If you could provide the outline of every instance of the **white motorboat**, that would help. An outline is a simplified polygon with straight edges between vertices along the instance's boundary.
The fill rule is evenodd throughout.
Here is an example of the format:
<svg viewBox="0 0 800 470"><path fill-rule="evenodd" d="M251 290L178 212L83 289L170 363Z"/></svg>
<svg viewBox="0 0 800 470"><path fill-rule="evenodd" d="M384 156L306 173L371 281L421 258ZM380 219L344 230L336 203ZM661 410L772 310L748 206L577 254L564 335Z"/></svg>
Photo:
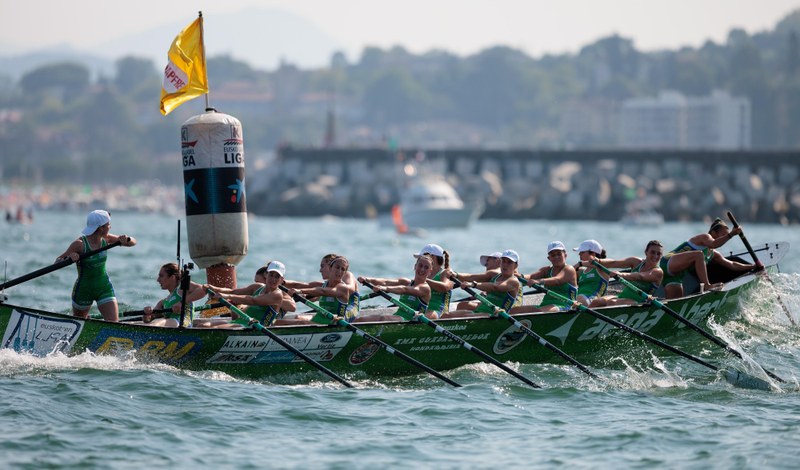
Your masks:
<svg viewBox="0 0 800 470"><path fill-rule="evenodd" d="M400 203L394 207L392 213L381 217L381 226L395 226L400 232L415 231L422 229L459 228L466 228L479 217L483 210L483 203L465 203L451 185L441 178L421 178L414 180L401 196Z"/></svg>

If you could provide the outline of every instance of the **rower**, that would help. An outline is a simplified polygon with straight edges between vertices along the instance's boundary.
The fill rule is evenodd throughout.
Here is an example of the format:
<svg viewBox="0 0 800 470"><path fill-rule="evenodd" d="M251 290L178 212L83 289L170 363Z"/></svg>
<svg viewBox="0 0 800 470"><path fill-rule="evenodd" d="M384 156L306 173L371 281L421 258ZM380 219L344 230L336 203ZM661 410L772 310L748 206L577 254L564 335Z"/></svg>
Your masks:
<svg viewBox="0 0 800 470"><path fill-rule="evenodd" d="M297 288L289 288L289 295L297 293L309 297L320 297L319 304L322 308L348 321L352 321L359 313L359 296L356 285L347 282L349 270L349 262L344 256L339 256L329 261L327 269L319 271L328 278L320 286Z"/></svg>
<svg viewBox="0 0 800 470"><path fill-rule="evenodd" d="M427 281L433 269L434 262L431 255L425 254L417 257L414 267L414 278L410 280L406 278L392 279L359 277L358 281L362 283L367 282L374 286L373 290L400 295L399 302L432 319L438 319L438 312L429 310L429 305L431 297L431 289ZM395 315L386 315L377 314L360 316L356 321L400 321L402 317Z"/></svg>
<svg viewBox="0 0 800 470"><path fill-rule="evenodd" d="M413 255L416 259L424 255L431 255L433 263L431 272L427 280L427 282L431 289L431 298L428 307L428 312L441 317L449 311L449 307L451 292L454 286L452 280L448 277L443 275L445 269L449 267L450 257L448 252L443 249L440 245L434 244L427 244L418 253Z"/></svg>
<svg viewBox="0 0 800 470"><path fill-rule="evenodd" d="M596 260L603 266L609 268L629 269L629 272L617 272L613 275L628 281L647 295L653 295L663 279L663 270L658 266L664 250L660 240L651 240L646 245L644 258L630 257L621 260L603 259ZM643 302L642 294L627 286L617 295L608 295L594 299L589 307L595 307L638 304Z"/></svg>
<svg viewBox="0 0 800 470"><path fill-rule="evenodd" d="M194 301L202 299L205 295L205 290L203 285L190 281L185 302L182 297L183 293L181 287L182 272L176 263L165 263L159 270L156 281L162 289L170 293L167 297L158 301L154 307L147 307L143 309L142 321L152 326L165 327L178 327L181 319L181 305L185 304L185 312L183 316L183 327L192 325L194 310ZM170 308L170 312L157 313L153 310L161 310Z"/></svg>
<svg viewBox="0 0 800 470"><path fill-rule="evenodd" d="M459 274L446 269L444 275L448 278L455 276L466 287L476 288L487 293L486 297L492 305L488 305L479 301L477 305L472 302L463 302L459 304L457 310L444 314L443 318L460 317L471 314L493 314L497 308L507 311L513 307L521 291L521 284L516 274L519 260L519 256L516 251L508 249L501 253L501 266L499 274L489 271L477 274ZM461 308L463 306L472 308Z"/></svg>
<svg viewBox="0 0 800 470"><path fill-rule="evenodd" d="M237 290L222 289L218 290L212 286L208 286L217 293L217 297L224 299L231 303L247 305L245 313L265 326L270 326L289 312L296 311L296 304L290 296L279 289L285 277L285 265L279 261L270 261L266 268L266 283L260 286L251 294L232 293ZM213 325L216 326L233 327L234 323L224 325ZM232 319L239 318L232 310Z"/></svg>
<svg viewBox="0 0 800 470"><path fill-rule="evenodd" d="M578 284L577 301L584 305L588 306L593 300L604 295L607 289L608 283L608 274L599 270L591 263L595 260L606 258L606 252L599 242L590 239L582 242L577 248L573 248L573 251L579 252L580 261L574 266L578 274Z"/></svg>
<svg viewBox="0 0 800 470"><path fill-rule="evenodd" d="M561 241L553 241L547 245L547 257L551 264L543 267L527 276L522 276L529 284L537 283L560 295L569 300L568 303L547 292L538 306L530 305L517 306L511 309L510 314L538 312L547 312L566 311L572 308L571 302L576 301L577 289L577 274L574 267L566 263L567 253L566 248Z"/></svg>
<svg viewBox="0 0 800 470"><path fill-rule="evenodd" d="M660 266L665 274L661 283L664 288L666 298L670 299L684 296L683 279L686 273L693 271L701 283L700 288L712 289L721 287L722 283L712 284L708 276L707 269L708 264L715 263L731 271L744 272L755 269L755 265L736 262L727 259L714 249L722 246L736 235L742 233L742 227L736 227L731 231L722 218L716 218L712 223L708 232L695 235L664 255L660 261Z"/></svg>

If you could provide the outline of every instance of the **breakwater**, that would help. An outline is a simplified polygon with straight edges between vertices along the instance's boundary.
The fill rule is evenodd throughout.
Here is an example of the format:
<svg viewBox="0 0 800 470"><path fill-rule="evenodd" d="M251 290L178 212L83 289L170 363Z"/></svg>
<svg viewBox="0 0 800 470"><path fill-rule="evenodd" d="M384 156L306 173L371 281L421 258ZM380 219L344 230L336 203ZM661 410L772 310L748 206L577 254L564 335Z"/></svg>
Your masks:
<svg viewBox="0 0 800 470"><path fill-rule="evenodd" d="M742 220L784 224L800 222L800 152L636 151L576 151L456 149L438 150L414 149L305 149L288 147L279 150L276 158L262 171L248 176L248 209L254 213L267 215L314 216L326 214L351 217L371 217L388 210L397 202L410 175L440 175L450 182L465 200L484 200L486 208L483 218L572 219L619 220L625 215L653 211L663 215L665 220L701 220L733 210Z"/></svg>

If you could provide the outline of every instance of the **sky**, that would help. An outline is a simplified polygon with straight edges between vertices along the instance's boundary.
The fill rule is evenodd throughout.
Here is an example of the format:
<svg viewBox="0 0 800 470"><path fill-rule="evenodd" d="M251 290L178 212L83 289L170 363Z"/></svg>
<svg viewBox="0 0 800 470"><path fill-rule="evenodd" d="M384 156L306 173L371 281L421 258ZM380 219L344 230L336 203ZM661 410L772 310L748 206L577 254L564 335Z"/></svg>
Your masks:
<svg viewBox="0 0 800 470"><path fill-rule="evenodd" d="M749 34L773 28L779 20L800 6L800 0L506 0L414 0L392 1L370 0L171 0L138 0L130 2L106 0L0 0L0 56L19 54L61 44L68 44L77 49L97 50L118 38L173 23L188 24L196 17L198 9L203 11L207 31L225 35L225 30L237 26L214 24L215 16L251 8L277 9L302 17L338 43L351 58L357 58L364 46L389 47L400 44L413 53L442 49L465 56L499 44L520 49L533 56L574 52L600 38L615 34L633 39L636 48L643 51L701 45L708 39L723 43L732 28L744 28ZM163 56L177 30L165 41ZM117 57L127 51L113 51ZM287 38L289 42L303 38Z"/></svg>

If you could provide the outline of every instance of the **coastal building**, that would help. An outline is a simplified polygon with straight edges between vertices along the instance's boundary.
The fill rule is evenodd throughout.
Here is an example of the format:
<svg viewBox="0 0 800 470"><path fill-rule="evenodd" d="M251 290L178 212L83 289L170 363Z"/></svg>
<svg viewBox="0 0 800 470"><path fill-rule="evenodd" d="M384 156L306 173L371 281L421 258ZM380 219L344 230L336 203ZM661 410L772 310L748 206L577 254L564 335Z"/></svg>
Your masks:
<svg viewBox="0 0 800 470"><path fill-rule="evenodd" d="M751 107L748 99L744 97L734 97L724 91L716 90L709 95L702 97L687 97L676 91L663 91L656 97L641 98L625 100L622 105L620 118L621 128L621 146L625 148L640 149L743 150L751 148Z"/></svg>

